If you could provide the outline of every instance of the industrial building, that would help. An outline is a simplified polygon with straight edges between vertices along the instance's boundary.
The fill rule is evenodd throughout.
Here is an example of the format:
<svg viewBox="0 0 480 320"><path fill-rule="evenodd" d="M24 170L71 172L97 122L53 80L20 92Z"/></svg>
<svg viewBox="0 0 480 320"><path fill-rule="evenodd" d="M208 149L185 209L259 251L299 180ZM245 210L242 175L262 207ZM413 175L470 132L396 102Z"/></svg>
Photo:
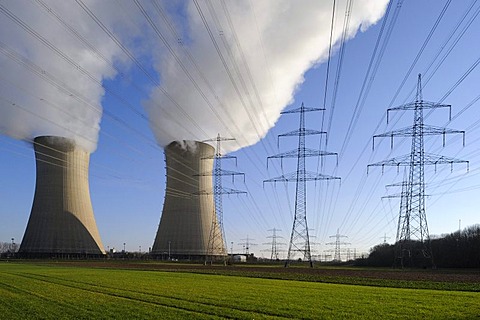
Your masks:
<svg viewBox="0 0 480 320"><path fill-rule="evenodd" d="M222 236L211 237L211 234L222 235L217 222L212 184L212 174L214 159L214 148L206 143L194 141L174 141L165 148L166 174L167 174L165 199L161 218L151 254L158 258L169 259L183 259L196 260L203 259L207 256L222 256L226 253Z"/></svg>
<svg viewBox="0 0 480 320"><path fill-rule="evenodd" d="M47 136L42 136L34 138L34 146L36 161L36 188L31 212L25 233L19 249L19 255L26 257L63 257L67 258L95 256L101 256L105 254L96 224L90 197L88 177L90 154L77 146L74 141L63 137Z"/></svg>

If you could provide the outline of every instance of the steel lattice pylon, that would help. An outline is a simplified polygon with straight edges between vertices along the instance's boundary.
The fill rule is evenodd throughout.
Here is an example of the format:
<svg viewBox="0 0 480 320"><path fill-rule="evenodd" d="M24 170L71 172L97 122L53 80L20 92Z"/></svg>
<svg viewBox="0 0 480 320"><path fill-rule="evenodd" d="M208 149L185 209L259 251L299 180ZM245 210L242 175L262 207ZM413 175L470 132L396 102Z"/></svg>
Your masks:
<svg viewBox="0 0 480 320"><path fill-rule="evenodd" d="M395 256L395 265L403 267L405 264L411 266L435 266L431 249L425 207L425 165L449 164L458 163L467 163L468 169L468 161L456 159L434 154L426 154L424 148L424 136L428 135L451 134L459 133L465 135L463 131L424 125L423 109L452 108L448 105L424 101L422 96L421 75L418 75L416 98L414 102L387 110L387 122L389 111L409 110L414 111L414 122L412 127L389 132L373 137L391 137L393 145L393 136L412 137L411 154L368 165L372 166L408 166L408 178L402 185L399 219L396 241Z"/></svg>
<svg viewBox="0 0 480 320"><path fill-rule="evenodd" d="M326 243L326 245L335 245L334 253L334 257L333 261L337 262L341 262L341 254L342 250L341 249L341 245L348 245L352 243L350 243L341 241L341 238L348 238L348 237L339 233L339 229L337 229L337 233L334 235L330 236L330 238L335 238L335 242Z"/></svg>
<svg viewBox="0 0 480 320"><path fill-rule="evenodd" d="M207 248L206 262L212 263L214 259L214 253L220 252L224 260L227 255L227 249L225 233L223 225L223 209L222 194L245 194L248 192L222 187L222 176L232 176L232 180L237 175L244 175L244 173L225 170L222 169L222 160L227 159L236 159L236 157L222 155L221 150L221 141L231 141L236 139L230 138L222 138L219 133L216 138L203 141L204 142L216 142L216 151L214 157L214 171L201 173L201 176L214 176L214 187L213 191L215 206L215 210L212 214L213 216ZM207 195L207 192L201 192L201 195ZM207 157L206 159L211 159L211 157Z"/></svg>
<svg viewBox="0 0 480 320"><path fill-rule="evenodd" d="M402 182L388 185L385 187L396 187L401 186L401 194L393 194L386 196L382 197L382 199L387 198L400 198L399 215L397 227L396 242L399 242L401 234L409 234L409 216L407 216L407 196L408 176L408 172L405 168L404 172L404 176ZM396 257L399 256L396 252L395 254Z"/></svg>
<svg viewBox="0 0 480 320"><path fill-rule="evenodd" d="M279 245L285 245L285 243L280 243L276 240L279 238L281 238L281 237L277 235L277 232L283 230L274 228L269 230L267 230L272 232L272 236L268 236L267 238L271 238L273 242L264 244L271 244L271 253L270 260L278 260L279 258L279 252L280 250L278 248Z"/></svg>
<svg viewBox="0 0 480 320"><path fill-rule="evenodd" d="M333 155L338 155L334 153L316 150L306 148L305 139L305 135L310 135L327 134L324 132L305 129L305 112L322 111L326 109L316 108L306 108L302 102L301 107L291 110L282 112L281 114L300 113L300 122L299 129L285 134L279 135L279 137L298 136L298 148L289 152L281 153L267 158L267 166L269 158L297 158L297 168L296 172L267 180L263 182L275 182L279 181L296 183L295 204L295 209L294 218L285 267L289 266L294 251L303 253L304 260L309 262L311 267L313 267L313 263L311 254L310 241L307 219L306 196L306 181L323 180L340 179L341 178L306 171L305 158L307 157Z"/></svg>

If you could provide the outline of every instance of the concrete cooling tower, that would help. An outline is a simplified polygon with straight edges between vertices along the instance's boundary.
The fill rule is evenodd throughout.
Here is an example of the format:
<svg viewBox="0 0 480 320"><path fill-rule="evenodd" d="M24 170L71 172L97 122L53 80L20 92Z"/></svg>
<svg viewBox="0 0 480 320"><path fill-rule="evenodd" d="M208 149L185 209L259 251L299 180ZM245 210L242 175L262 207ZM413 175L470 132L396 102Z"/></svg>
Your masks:
<svg viewBox="0 0 480 320"><path fill-rule="evenodd" d="M34 139L34 147L36 159L36 186L32 209L25 233L19 251L22 256L29 257L42 257L97 256L105 254L96 224L90 198L88 177L89 161L90 154L75 146L74 141L62 137L42 136Z"/></svg>
<svg viewBox="0 0 480 320"><path fill-rule="evenodd" d="M196 260L205 258L207 254L213 256L223 256L226 251L216 218L211 175L213 168L214 148L206 143L192 141L183 141L183 143L175 142L170 143L165 149L166 167L167 178L164 205L160 223L151 253L155 256L165 258L189 259ZM215 238L215 243L209 247L212 249L208 252L209 238L213 224L215 233L220 236Z"/></svg>

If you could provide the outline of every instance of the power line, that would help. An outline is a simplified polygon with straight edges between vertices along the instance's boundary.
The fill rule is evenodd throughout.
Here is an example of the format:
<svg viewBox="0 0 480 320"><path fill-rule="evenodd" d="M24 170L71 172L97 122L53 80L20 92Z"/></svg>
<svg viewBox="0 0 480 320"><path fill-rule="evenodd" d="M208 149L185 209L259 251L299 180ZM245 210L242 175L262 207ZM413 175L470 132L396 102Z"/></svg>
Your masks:
<svg viewBox="0 0 480 320"><path fill-rule="evenodd" d="M267 231L272 232L272 235L267 237L267 238L272 239L272 241L268 243L264 243L270 245L271 245L271 253L270 260L279 260L279 255L280 249L277 247L281 245L286 245L286 243L278 242L278 239L283 237L279 236L278 235L277 231L281 231L283 230L279 229L274 228Z"/></svg>
<svg viewBox="0 0 480 320"><path fill-rule="evenodd" d="M267 158L267 163L269 158L277 158L281 160L284 158L297 158L297 168L296 172L263 181L265 182L296 182L295 208L295 212L293 224L285 267L289 266L291 260L295 251L303 253L304 259L309 262L311 268L313 265L310 246L310 239L307 221L306 192L306 181L331 180L340 179L339 177L329 176L312 172L306 172L305 157L318 157L336 155L336 153L307 149L305 143L305 135L315 135L324 134L324 132L305 128L305 112L324 111L324 109L316 108L306 108L302 102L301 107L291 110L282 112L282 114L288 114L299 113L300 117L300 122L299 129L283 134L278 137L298 136L298 149L278 154Z"/></svg>
<svg viewBox="0 0 480 320"><path fill-rule="evenodd" d="M330 236L330 238L335 238L335 242L326 243L326 245L333 245L335 246L334 253L334 260L332 261L338 262L342 262L341 255L342 250L340 246L352 244L350 243L341 241L341 238L349 238L345 235L341 235L339 232L339 229L337 229L337 233L334 235Z"/></svg>
<svg viewBox="0 0 480 320"><path fill-rule="evenodd" d="M391 137L393 142L393 136L412 136L411 151L409 155L391 159L368 165L372 166L405 166L409 167L409 171L406 189L401 205L404 209L404 215L402 210L400 215L396 246L396 263L402 267L406 264L412 266L426 263L431 266L435 266L430 245L430 237L427 224L425 208L425 182L424 169L425 165L464 163L468 165L468 161L451 158L434 154L424 153L424 136L429 135L465 133L464 131L452 130L444 128L437 128L424 125L423 110L427 109L452 108L448 105L424 101L422 94L421 77L419 73L417 84L417 94L414 102L396 107L387 109L387 120L389 111L409 110L414 111L414 122L412 127L393 131L378 135L373 137ZM415 245L412 240L418 241L419 245Z"/></svg>
<svg viewBox="0 0 480 320"><path fill-rule="evenodd" d="M224 258L227 254L226 238L223 224L223 207L222 194L246 194L246 192L238 190L222 187L222 176L226 175L234 177L240 175L245 175L242 173L222 169L222 161L226 159L237 159L233 156L226 156L222 154L221 147L221 142L235 140L232 138L227 138L221 137L219 133L216 138L207 140L203 142L212 141L216 142L216 151L214 156L203 158L205 160L214 158L214 172L199 173L200 176L214 176L214 188L213 192L215 204L215 210L210 231L207 250L207 259L210 259L210 263L213 262L213 253L220 253ZM208 195L207 191L200 191L200 195Z"/></svg>

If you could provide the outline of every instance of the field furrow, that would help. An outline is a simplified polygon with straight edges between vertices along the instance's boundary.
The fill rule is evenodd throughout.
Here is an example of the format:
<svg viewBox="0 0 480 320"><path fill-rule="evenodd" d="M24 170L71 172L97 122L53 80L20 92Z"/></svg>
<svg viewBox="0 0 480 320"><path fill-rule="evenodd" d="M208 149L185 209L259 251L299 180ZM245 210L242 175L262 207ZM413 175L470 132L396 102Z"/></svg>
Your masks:
<svg viewBox="0 0 480 320"><path fill-rule="evenodd" d="M391 287L394 282L389 282L388 287L312 282L232 275L204 274L181 271L144 270L119 268L106 262L102 268L91 268L86 262L83 266L52 263L0 263L0 318L11 319L216 319L224 318L239 319L392 319L471 319L480 317L480 293L450 290L455 284L449 285L449 290L411 289ZM248 266L242 271L248 275Z"/></svg>
<svg viewBox="0 0 480 320"><path fill-rule="evenodd" d="M28 273L21 274L17 273L9 273L10 275L46 283L49 285L55 285L64 287L73 290L80 290L92 294L97 294L109 296L115 298L128 300L134 303L142 303L174 309L192 314L235 319L243 318L247 319L253 317L256 319L271 318L286 319L290 317L283 317L277 314L256 312L253 310L245 310L235 306L230 305L222 305L213 301L209 302L196 301L189 298L184 298L159 294L160 293L145 292L124 288L120 288L79 281L75 281L57 277Z"/></svg>

